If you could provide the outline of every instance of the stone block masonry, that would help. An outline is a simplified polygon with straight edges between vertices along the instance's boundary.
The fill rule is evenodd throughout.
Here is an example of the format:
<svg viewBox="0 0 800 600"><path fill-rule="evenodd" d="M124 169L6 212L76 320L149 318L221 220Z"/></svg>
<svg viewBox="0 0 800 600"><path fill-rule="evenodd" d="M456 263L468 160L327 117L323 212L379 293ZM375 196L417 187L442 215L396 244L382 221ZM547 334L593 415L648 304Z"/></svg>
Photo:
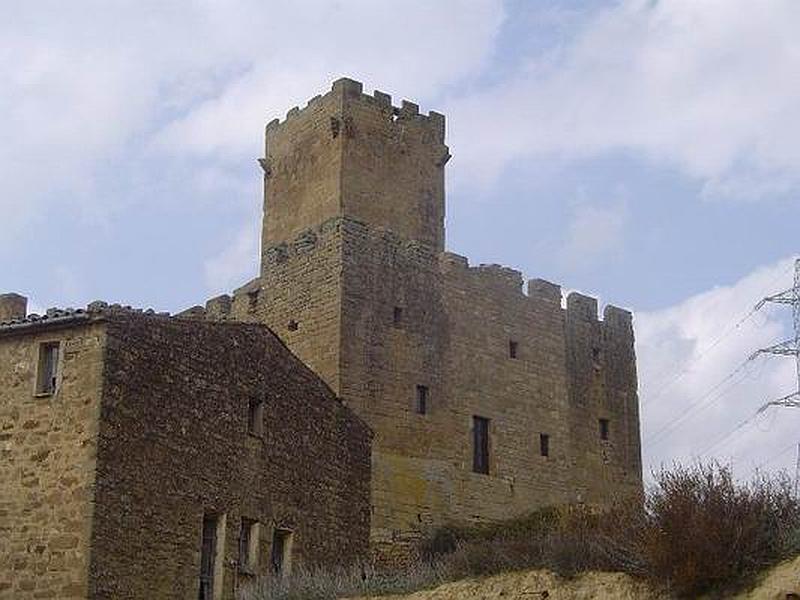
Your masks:
<svg viewBox="0 0 800 600"><path fill-rule="evenodd" d="M105 336L103 325L97 324L78 328L37 330L20 337L0 337L0 598L14 599L43 598L74 600L87 598L90 543ZM36 394L36 378L40 343L61 343L57 386L54 394Z"/></svg>
<svg viewBox="0 0 800 600"><path fill-rule="evenodd" d="M631 314L608 306L599 320L596 299L571 293L563 307L560 286L538 279L530 280L525 293L520 272L497 265L470 266L466 258L444 251L444 167L451 154L445 143L445 118L437 113L421 114L416 104L405 100L396 108L385 93L364 94L360 83L346 79L335 82L330 92L267 126L264 166L265 188L261 275L229 296L214 300L197 314L209 319L259 321L271 327L301 359L313 368L375 431L372 460L372 547L388 554L397 543L442 523L502 519L552 504L577 503L605 504L618 496L642 491L637 385ZM477 422L489 438L480 443L488 469L476 467Z"/></svg>
<svg viewBox="0 0 800 600"><path fill-rule="evenodd" d="M287 538L285 565L296 562L309 566L349 563L368 554L370 514L370 431L307 366L294 357L277 337L259 324L217 323L144 314L124 310L102 309L67 313L44 320L17 321L0 326L0 414L2 421L0 516L0 598L107 599L198 598L205 518L216 522L211 585L214 600L232 599L241 584L274 568L276 539ZM62 349L54 394L35 394L42 344L55 343ZM243 559L242 540L248 522L248 553Z"/></svg>

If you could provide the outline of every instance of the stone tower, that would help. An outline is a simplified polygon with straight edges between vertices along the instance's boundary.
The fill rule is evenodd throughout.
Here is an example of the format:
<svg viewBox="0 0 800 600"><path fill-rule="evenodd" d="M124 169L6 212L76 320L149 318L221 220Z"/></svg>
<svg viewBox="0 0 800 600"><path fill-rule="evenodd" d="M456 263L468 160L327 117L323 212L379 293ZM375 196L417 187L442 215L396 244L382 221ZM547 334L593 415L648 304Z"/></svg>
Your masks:
<svg viewBox="0 0 800 600"><path fill-rule="evenodd" d="M291 241L299 234L332 218L344 217L393 231L402 237L430 244L437 252L444 250L444 180L443 167L450 155L444 143L445 116L432 112L428 115L421 115L416 104L404 100L400 109L392 106L390 96L377 91L373 96L363 95L361 83L346 78L334 82L331 93L312 99L305 109L292 108L283 124L276 119L266 126L265 157L261 162L265 172L265 215L262 240L264 248Z"/></svg>
<svg viewBox="0 0 800 600"><path fill-rule="evenodd" d="M571 293L564 309L560 287L540 279L530 280L524 293L522 273L499 265L470 266L466 258L444 251L444 167L450 155L444 142L445 118L438 113L420 114L416 104L404 101L396 108L385 93L364 94L360 83L342 78L325 94L267 126L265 156L260 160L265 179L261 275L234 293L208 302L207 317L265 322L361 416L375 432L372 460L372 539L374 547L388 551L427 527L449 522L503 519L549 504L608 502L613 496L641 491L638 401L631 313L608 305L600 321L595 299Z"/></svg>

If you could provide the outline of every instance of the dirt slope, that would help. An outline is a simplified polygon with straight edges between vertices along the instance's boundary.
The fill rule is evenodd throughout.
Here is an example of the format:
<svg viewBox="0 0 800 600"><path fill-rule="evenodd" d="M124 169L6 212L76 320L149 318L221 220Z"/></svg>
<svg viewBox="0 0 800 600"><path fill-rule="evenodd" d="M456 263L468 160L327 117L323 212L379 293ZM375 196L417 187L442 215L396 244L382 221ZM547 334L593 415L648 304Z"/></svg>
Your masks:
<svg viewBox="0 0 800 600"><path fill-rule="evenodd" d="M735 600L784 600L788 598L792 598L791 594L795 594L800 598L800 557L793 559L780 564L765 573L752 589L734 596Z"/></svg>
<svg viewBox="0 0 800 600"><path fill-rule="evenodd" d="M565 580L545 571L529 571L500 575L478 580L466 580L445 584L434 589L406 595L380 597L380 600L536 600L546 598L550 600L637 600L668 599L667 595L657 593L643 584L624 574L616 573L587 573L575 579ZM730 600L781 600L792 599L791 593L800 595L800 557L781 564L770 570L749 590L735 596Z"/></svg>
<svg viewBox="0 0 800 600"><path fill-rule="evenodd" d="M381 600L488 600L496 599L509 600L537 600L544 597L550 600L588 600L592 599L623 600L634 600L660 598L645 586L626 575L617 573L587 573L572 580L564 580L546 571L539 570L500 575L478 580L466 580L445 584L432 590L417 592L409 595L389 596L380 597Z"/></svg>

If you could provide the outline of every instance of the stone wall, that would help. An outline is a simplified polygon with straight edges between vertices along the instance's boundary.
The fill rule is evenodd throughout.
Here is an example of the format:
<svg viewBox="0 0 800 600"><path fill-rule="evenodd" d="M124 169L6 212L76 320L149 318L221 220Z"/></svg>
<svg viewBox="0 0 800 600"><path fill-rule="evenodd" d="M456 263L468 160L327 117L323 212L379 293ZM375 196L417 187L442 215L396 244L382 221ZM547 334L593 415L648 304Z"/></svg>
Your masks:
<svg viewBox="0 0 800 600"><path fill-rule="evenodd" d="M238 557L238 539L242 517L260 522L259 572L267 571L274 528L293 530L293 559L308 565L345 563L367 553L369 529L370 434L369 429L338 401L328 387L290 353L276 337L260 325L206 323L194 320L133 317L109 322L104 394L97 459L96 510L92 544L91 594L93 598L197 598L201 525L205 512L225 516L224 567L224 598L231 598L235 588L250 577L233 566ZM248 435L248 406L251 399L264 400L263 435Z"/></svg>
<svg viewBox="0 0 800 600"><path fill-rule="evenodd" d="M345 265L342 304L342 353L341 396L375 429L376 437L373 448L373 544L381 548L408 537L410 533L446 523L504 519L547 505L581 502L608 503L614 496L641 489L635 364L629 313L609 307L605 323L597 320L597 313L576 315L577 307L562 309L560 288L540 280L530 281L525 295L520 272L494 265L470 267L465 258L450 253L435 254L431 247L353 222L346 222L343 261ZM489 418L489 474L473 473L473 416ZM416 386L428 387L427 413L417 413ZM609 440L600 440L598 419L608 418L611 430ZM540 434L549 437L549 456L540 454ZM593 362L595 348L600 348L599 363ZM395 308L400 308L402 319L395 323ZM593 392L582 389L578 382L585 382Z"/></svg>
<svg viewBox="0 0 800 600"><path fill-rule="evenodd" d="M105 337L102 324L64 328L43 327L26 334L10 335L0 332L0 497L0 597L17 600L48 598L62 600L85 599L87 595L89 557L88 552L91 525L97 429L100 402L102 365ZM61 352L56 393L48 396L34 394L40 342L61 342Z"/></svg>
<svg viewBox="0 0 800 600"><path fill-rule="evenodd" d="M466 258L444 252L444 166L449 156L441 114L421 115L415 104L405 101L395 108L386 94L363 95L361 83L339 79L329 93L267 126L264 234L260 277L229 296L214 300L196 314L212 319L255 320L269 325L299 357L321 375L375 431L372 462L372 544L385 550L423 530L442 523L508 518L544 505L579 502L606 503L617 495L641 491L637 384L630 313L610 306L599 321L596 300L574 293L563 308L560 286L532 279L524 293L521 273L498 265L470 267ZM475 415L489 419L489 474L472 472L472 428ZM420 415L415 407L417 385L428 389L428 411ZM609 439L600 439L599 419L609 421ZM540 435L549 436L549 456L540 455Z"/></svg>
<svg viewBox="0 0 800 600"><path fill-rule="evenodd" d="M265 173L264 220L262 232L262 251L265 255L277 244L289 242L308 229L335 217L343 216L393 231L404 238L422 241L441 251L444 246L444 166L449 158L448 148L444 144L445 120L443 115L433 112L421 115L416 104L404 100L400 107L393 107L390 96L377 91L372 95L363 94L361 83L348 79L340 79L334 83L330 92L312 99L304 109L292 108L283 122L275 120L267 124L265 138L265 157L260 160Z"/></svg>

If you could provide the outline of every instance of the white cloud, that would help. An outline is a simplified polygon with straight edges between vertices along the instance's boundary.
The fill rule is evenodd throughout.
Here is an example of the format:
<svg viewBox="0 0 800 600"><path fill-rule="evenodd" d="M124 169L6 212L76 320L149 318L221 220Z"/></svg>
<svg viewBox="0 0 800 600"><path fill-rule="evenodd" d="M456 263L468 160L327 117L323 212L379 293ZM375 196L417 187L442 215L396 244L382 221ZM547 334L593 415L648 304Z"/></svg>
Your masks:
<svg viewBox="0 0 800 600"><path fill-rule="evenodd" d="M242 229L238 233L228 246L217 255L207 260L204 264L206 283L212 292L225 293L243 284L248 280L256 276L259 262L259 243L260 223L254 218Z"/></svg>
<svg viewBox="0 0 800 600"><path fill-rule="evenodd" d="M612 152L628 151L659 163L675 166L705 184L707 194L744 195L797 187L800 182L800 79L796 75L800 68L800 4L793 0L772 0L755 4L746 0L624 0L589 17L573 37L547 55L532 57L517 75L473 96L451 99L450 109L457 181L472 181L476 175L491 183L507 163L518 158L557 157L576 159ZM744 188L735 185L736 180L748 183Z"/></svg>
<svg viewBox="0 0 800 600"><path fill-rule="evenodd" d="M610 255L622 249L624 232L628 217L628 210L625 202L615 202L606 205L581 203L575 206L566 234L566 238L561 250L561 262L570 269L590 268L608 259Z"/></svg>
<svg viewBox="0 0 800 600"><path fill-rule="evenodd" d="M6 219L0 233L5 238L29 220L58 205L90 213L115 198L98 198L94 188L98 171L116 169L123 178L128 164L145 154L181 156L191 151L215 154L215 160L258 156L264 122L329 86L332 79L345 75L424 99L477 70L486 59L503 16L500 0L453 0L433 3L417 0L404 3L401 10L365 0L339 2L318 0L292 3L243 0L224 2L101 2L97 0L74 4L53 1L5 4L0 29L0 112L3 116L3 142L0 146L0 179L3 183L0 208Z"/></svg>
<svg viewBox="0 0 800 600"><path fill-rule="evenodd" d="M748 477L753 467L766 462L765 469L789 468L794 464L800 409L771 409L758 418L751 418L763 403L796 391L797 383L793 360L785 357L763 356L745 363L746 359L755 351L791 337L791 311L783 306L769 305L742 322L759 298L791 287L793 262L788 259L757 270L729 286L715 288L667 309L636 315L637 352L641 389L644 464L646 469L677 460L685 463L699 457L732 463L739 476Z"/></svg>

